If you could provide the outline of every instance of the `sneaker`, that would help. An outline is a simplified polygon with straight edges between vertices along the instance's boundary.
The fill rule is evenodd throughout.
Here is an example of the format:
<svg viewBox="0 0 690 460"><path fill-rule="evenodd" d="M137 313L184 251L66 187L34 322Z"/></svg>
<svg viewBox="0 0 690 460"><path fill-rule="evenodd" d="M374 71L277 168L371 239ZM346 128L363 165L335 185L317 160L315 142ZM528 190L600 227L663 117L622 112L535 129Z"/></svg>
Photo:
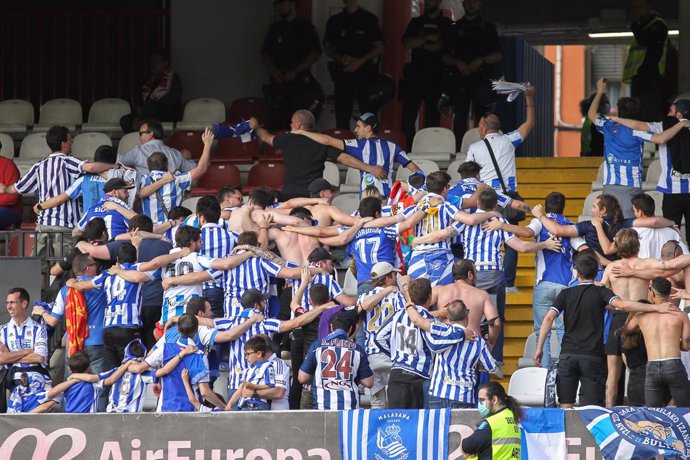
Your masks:
<svg viewBox="0 0 690 460"><path fill-rule="evenodd" d="M509 286L511 287L506 287L505 292L508 293L518 293L520 292L518 288L514 286Z"/></svg>

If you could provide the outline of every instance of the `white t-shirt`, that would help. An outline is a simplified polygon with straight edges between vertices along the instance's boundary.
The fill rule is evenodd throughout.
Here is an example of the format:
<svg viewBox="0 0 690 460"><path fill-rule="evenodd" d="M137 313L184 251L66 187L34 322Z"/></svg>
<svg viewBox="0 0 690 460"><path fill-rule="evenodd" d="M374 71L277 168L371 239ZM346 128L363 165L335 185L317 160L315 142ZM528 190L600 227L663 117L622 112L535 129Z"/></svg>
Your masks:
<svg viewBox="0 0 690 460"><path fill-rule="evenodd" d="M516 179L515 148L524 141L518 130L506 134L490 133L484 137L489 141L495 156L498 166L502 174L506 187L511 190L516 190L517 186ZM469 148L467 155L467 161L473 161L477 163L481 166L480 175L480 181L485 182L495 189L501 189L500 182L484 140L481 140L472 144Z"/></svg>
<svg viewBox="0 0 690 460"><path fill-rule="evenodd" d="M683 250L683 254L688 254L688 248L682 240L680 235L672 228L655 228L633 227L639 236L640 242L639 258L660 258L662 246L667 242L673 240L678 241L680 246Z"/></svg>

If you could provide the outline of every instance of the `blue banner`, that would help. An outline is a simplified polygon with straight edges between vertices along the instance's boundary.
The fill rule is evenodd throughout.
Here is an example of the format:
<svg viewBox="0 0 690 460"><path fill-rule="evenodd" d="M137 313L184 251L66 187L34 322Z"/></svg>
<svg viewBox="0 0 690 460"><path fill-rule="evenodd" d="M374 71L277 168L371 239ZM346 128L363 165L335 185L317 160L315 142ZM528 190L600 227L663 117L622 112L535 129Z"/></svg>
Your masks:
<svg viewBox="0 0 690 460"><path fill-rule="evenodd" d="M690 458L690 409L668 408L617 407L607 409L596 406L587 406L577 410L583 423L593 436L601 451L602 457L606 460L628 459L633 460L647 460L659 454L667 458Z"/></svg>
<svg viewBox="0 0 690 460"><path fill-rule="evenodd" d="M567 460L567 451L565 429L565 415L563 409L551 408L544 409L538 408L525 408L525 419L521 421L521 433L522 443L521 456L523 460L528 459L536 459Z"/></svg>
<svg viewBox="0 0 690 460"><path fill-rule="evenodd" d="M363 410L343 411L339 412L340 426L340 447L342 460L441 460L447 458L450 409L435 409L431 410Z"/></svg>

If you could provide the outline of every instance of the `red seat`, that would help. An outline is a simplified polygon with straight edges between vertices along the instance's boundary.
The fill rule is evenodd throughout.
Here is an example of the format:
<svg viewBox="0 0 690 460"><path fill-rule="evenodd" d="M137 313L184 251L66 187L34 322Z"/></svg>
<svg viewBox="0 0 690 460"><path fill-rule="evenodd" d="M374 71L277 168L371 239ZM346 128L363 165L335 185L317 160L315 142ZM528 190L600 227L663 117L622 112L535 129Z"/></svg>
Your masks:
<svg viewBox="0 0 690 460"><path fill-rule="evenodd" d="M260 97L249 97L234 100L229 109L228 121L234 124L238 123L243 120L247 120L251 117L255 117L261 125L268 120L268 111L265 99Z"/></svg>
<svg viewBox="0 0 690 460"><path fill-rule="evenodd" d="M210 164L206 173L199 179L198 183L199 187L196 187L191 190L191 196L214 195L222 188L226 186L240 186L241 182L240 171L235 165L228 161L215 161Z"/></svg>
<svg viewBox="0 0 690 460"><path fill-rule="evenodd" d="M7 255L10 257L26 257L31 256L32 252L35 242L35 233L23 233L24 244L23 253L21 251L21 235L16 235L10 240L7 251Z"/></svg>
<svg viewBox="0 0 690 460"><path fill-rule="evenodd" d="M253 163L255 159L259 157L259 142L256 138L248 142L242 142L240 137L232 137L228 138L223 138L219 140L216 152L212 161L222 160L223 161L230 161L234 163Z"/></svg>
<svg viewBox="0 0 690 460"><path fill-rule="evenodd" d="M378 132L377 135L379 137L385 139L394 143L404 150L406 146L407 141L405 136L403 132L396 130L385 129Z"/></svg>
<svg viewBox="0 0 690 460"><path fill-rule="evenodd" d="M262 143L260 156L259 157L259 161L266 162L280 162L284 161L282 150L276 148L266 143ZM287 133L287 130L279 130L273 133L275 136Z"/></svg>
<svg viewBox="0 0 690 460"><path fill-rule="evenodd" d="M181 151L185 149L190 151L192 155L192 158L196 159L200 158L204 147L201 137L202 135L202 131L186 131L177 131L172 134L168 141L168 145L171 147Z"/></svg>
<svg viewBox="0 0 690 460"><path fill-rule="evenodd" d="M356 135L351 131L343 129L330 129L322 131L322 133L342 140L349 139L355 139Z"/></svg>
<svg viewBox="0 0 690 460"><path fill-rule="evenodd" d="M282 188L284 179L285 167L282 162L260 162L252 167L249 171L247 185L243 188L243 192L245 193L257 187L268 187L279 191Z"/></svg>

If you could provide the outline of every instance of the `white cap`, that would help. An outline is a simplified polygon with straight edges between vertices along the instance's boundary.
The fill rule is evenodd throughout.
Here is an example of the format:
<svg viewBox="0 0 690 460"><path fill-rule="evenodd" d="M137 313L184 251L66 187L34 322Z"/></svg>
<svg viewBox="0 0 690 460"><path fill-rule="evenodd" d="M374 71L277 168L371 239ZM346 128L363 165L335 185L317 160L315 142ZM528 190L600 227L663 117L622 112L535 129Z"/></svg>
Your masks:
<svg viewBox="0 0 690 460"><path fill-rule="evenodd" d="M387 275L392 272L400 272L400 270L393 267L390 263L386 262L379 262L374 265L370 273L372 279L380 278L381 277Z"/></svg>

